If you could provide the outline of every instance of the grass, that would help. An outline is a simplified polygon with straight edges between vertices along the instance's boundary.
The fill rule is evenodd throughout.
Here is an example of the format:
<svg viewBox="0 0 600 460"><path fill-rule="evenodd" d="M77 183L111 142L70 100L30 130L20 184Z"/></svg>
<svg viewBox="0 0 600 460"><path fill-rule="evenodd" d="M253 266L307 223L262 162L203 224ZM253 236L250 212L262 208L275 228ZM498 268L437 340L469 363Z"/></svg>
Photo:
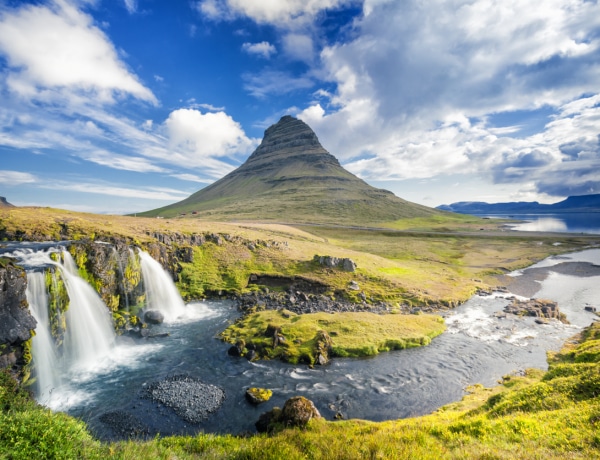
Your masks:
<svg viewBox="0 0 600 460"><path fill-rule="evenodd" d="M221 335L223 339L233 344L242 340L245 345L254 347L261 359L281 359L288 362L314 364L323 347L330 348L333 356L346 357L361 357L374 356L381 352L426 345L435 337L443 332L445 328L444 322L440 317L432 315L380 315L368 312L324 313L297 315L291 312L270 310L254 313L246 316L227 328ZM273 346L273 330L278 330L283 339L277 346Z"/></svg>
<svg viewBox="0 0 600 460"><path fill-rule="evenodd" d="M479 222L465 216L420 218L394 222L395 229L371 228L347 228L331 226L290 226L281 224L209 222L189 218L157 219L88 214L45 208L23 208L0 208L0 239L36 241L40 240L81 239L101 240L120 239L141 247L157 241L151 236L155 233L208 234L230 235L231 239L220 246L209 243L193 248L194 260L190 263L181 263L182 270L178 287L186 298L197 298L216 292L241 292L247 289L247 280L251 273L287 276L300 276L321 281L329 286L331 293L342 292L351 300L357 293L347 289L350 281L357 281L368 299L420 306L430 304L452 305L465 301L479 288L497 283L493 275L527 266L550 255L581 249L598 243L598 237L579 235L544 236L519 232L502 232L494 221L484 220L487 231L478 231ZM328 270L311 262L315 254L352 258L358 265L357 273ZM401 221L406 230L398 231ZM251 251L249 243L256 248Z"/></svg>
<svg viewBox="0 0 600 460"><path fill-rule="evenodd" d="M0 458L22 459L31 458L201 459L362 459L366 458L405 459L596 459L600 458L600 396L598 392L600 351L596 348L600 339L600 323L595 323L563 348L561 352L549 357L549 371L530 370L523 376L507 376L499 386L490 389L477 385L470 387L463 400L443 407L427 416L378 423L359 420L329 422L322 419L311 421L306 429L284 429L271 435L237 436L204 434L193 436L158 437L148 441L129 441L102 443L92 439L82 423L63 414L53 414L32 402L5 371L0 374Z"/></svg>

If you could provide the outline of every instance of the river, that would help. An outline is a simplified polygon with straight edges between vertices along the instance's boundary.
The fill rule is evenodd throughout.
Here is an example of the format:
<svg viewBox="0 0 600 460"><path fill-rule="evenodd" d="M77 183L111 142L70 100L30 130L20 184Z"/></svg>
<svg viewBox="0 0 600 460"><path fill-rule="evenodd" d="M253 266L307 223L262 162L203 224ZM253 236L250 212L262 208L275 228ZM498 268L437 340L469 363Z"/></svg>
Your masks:
<svg viewBox="0 0 600 460"><path fill-rule="evenodd" d="M241 434L255 431L254 424L261 413L283 404L290 396L303 395L314 401L321 414L331 420L338 411L346 418L358 418L379 421L427 414L443 405L460 399L469 385L480 383L487 386L495 385L503 375L522 372L526 367L547 368L546 351L559 349L564 341L597 318L594 314L583 310L586 305L600 306L600 249L591 249L578 253L551 258L533 266L533 270L544 270L546 278L537 285L534 297L555 300L572 324L568 325L553 321L546 325L536 324L533 319L516 317L498 318L494 316L508 304L507 293L484 297L475 296L446 316L448 330L426 347L384 353L370 359L335 359L327 366L311 368L276 362L249 362L243 358L233 358L227 355L228 346L215 336L239 315L229 301L191 303L187 305L185 315L174 322L157 326L152 331L169 333L167 337L151 339L123 339L108 358L83 372L69 376L69 383L54 390L45 403L56 410L63 410L86 421L95 435L105 439L119 438L120 434L101 421L103 414L118 409L142 426L148 436L204 432ZM198 425L191 425L181 420L169 409L144 398L144 388L158 379L182 373L225 389L226 398L220 409ZM273 389L273 399L260 406L254 406L245 401L244 390L254 386ZM569 275L571 263L573 267L588 267L583 276ZM528 271L511 273L515 277L527 277Z"/></svg>

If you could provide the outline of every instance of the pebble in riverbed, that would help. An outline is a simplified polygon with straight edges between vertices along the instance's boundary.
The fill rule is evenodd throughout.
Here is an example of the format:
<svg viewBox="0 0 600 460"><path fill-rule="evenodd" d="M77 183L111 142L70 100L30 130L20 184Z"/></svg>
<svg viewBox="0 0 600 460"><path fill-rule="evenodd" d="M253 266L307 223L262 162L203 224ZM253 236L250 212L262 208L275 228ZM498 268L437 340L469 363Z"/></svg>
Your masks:
<svg viewBox="0 0 600 460"><path fill-rule="evenodd" d="M206 384L197 379L188 376L176 375L150 384L147 389L147 397L168 407L172 408L179 417L190 423L196 424L207 418L209 414L215 412L221 405L225 398L225 393L223 389L214 385Z"/></svg>
<svg viewBox="0 0 600 460"><path fill-rule="evenodd" d="M128 438L138 438L149 434L149 430L145 425L132 415L120 410L105 413L100 416L100 421L111 428L117 436L118 435Z"/></svg>

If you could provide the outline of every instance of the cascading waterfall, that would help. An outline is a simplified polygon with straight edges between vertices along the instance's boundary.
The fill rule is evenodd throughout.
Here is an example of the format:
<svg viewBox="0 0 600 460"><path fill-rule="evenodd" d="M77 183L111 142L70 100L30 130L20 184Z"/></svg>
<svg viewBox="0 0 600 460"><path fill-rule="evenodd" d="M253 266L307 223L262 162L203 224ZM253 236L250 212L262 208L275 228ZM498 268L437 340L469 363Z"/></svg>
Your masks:
<svg viewBox="0 0 600 460"><path fill-rule="evenodd" d="M37 322L36 333L32 340L32 353L35 364L37 378L36 381L36 392L38 400L43 402L48 399L53 389L57 388L62 383L61 372L56 347L49 328L48 301L48 293L46 287L44 274L40 272L31 272L27 274L28 284L26 294L30 307L32 315Z"/></svg>
<svg viewBox="0 0 600 460"><path fill-rule="evenodd" d="M56 262L49 255L58 251L54 247L48 251L18 250L10 255L16 258L28 269L28 286L26 294L33 315L37 322L36 333L32 341L32 351L36 372L37 399L46 404L51 391L60 386L64 378L80 369L92 367L101 359L110 355L116 336L108 309L94 289L79 276L77 267L71 255L66 250L61 252L63 263ZM65 314L66 328L63 344L59 354L50 327L48 292L46 287L44 274L34 270L54 266L59 271L69 298L69 306Z"/></svg>
<svg viewBox="0 0 600 460"><path fill-rule="evenodd" d="M66 361L73 366L87 366L103 357L108 356L115 339L115 334L111 319L107 308L95 290L84 280L79 276L77 267L70 253L63 251L62 255L64 262L64 266L56 265L63 268L62 272L70 301L70 305L66 313L67 331L65 335L64 352Z"/></svg>
<svg viewBox="0 0 600 460"><path fill-rule="evenodd" d="M142 273L146 295L146 310L158 310L163 314L166 322L171 322L182 316L185 312L185 305L169 273L155 260L145 251L138 249L140 260Z"/></svg>

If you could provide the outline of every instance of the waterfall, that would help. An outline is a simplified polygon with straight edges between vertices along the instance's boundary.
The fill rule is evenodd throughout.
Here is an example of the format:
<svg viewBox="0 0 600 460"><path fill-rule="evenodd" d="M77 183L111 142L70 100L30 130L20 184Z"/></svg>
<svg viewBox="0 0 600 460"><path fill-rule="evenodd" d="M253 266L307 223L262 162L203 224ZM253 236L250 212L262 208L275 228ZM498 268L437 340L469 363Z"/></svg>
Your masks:
<svg viewBox="0 0 600 460"><path fill-rule="evenodd" d="M53 390L62 384L61 372L56 347L49 328L48 301L48 295L46 287L44 274L40 272L29 272L27 275L28 284L26 294L32 315L37 322L36 333L32 340L32 353L36 371L36 393L39 401L45 401L50 395Z"/></svg>
<svg viewBox="0 0 600 460"><path fill-rule="evenodd" d="M163 314L167 322L174 321L185 313L185 305L169 273L155 260L146 252L138 249L146 295L146 310L158 310Z"/></svg>
<svg viewBox="0 0 600 460"><path fill-rule="evenodd" d="M70 302L69 308L66 313L67 331L65 335L64 350L66 361L75 366L87 366L104 357L108 356L115 339L115 334L110 315L107 308L96 291L84 280L78 274L77 266L69 252L63 251L64 268L62 272Z"/></svg>

